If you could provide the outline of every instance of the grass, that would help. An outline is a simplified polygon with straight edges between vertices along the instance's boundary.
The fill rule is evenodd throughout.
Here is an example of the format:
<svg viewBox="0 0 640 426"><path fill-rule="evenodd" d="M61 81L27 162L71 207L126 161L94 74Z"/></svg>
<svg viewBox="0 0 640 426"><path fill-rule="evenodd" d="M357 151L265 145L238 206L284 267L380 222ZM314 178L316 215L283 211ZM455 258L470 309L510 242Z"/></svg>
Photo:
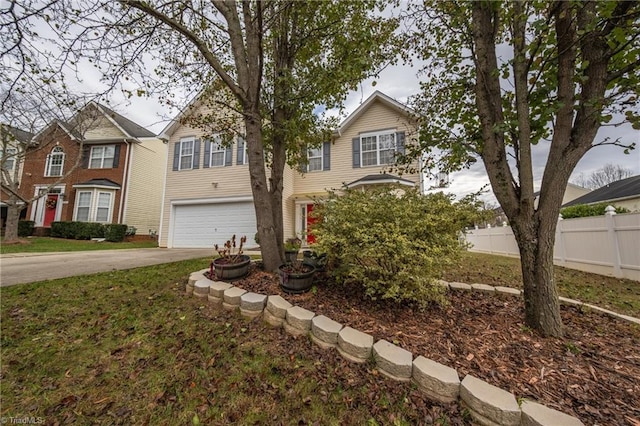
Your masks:
<svg viewBox="0 0 640 426"><path fill-rule="evenodd" d="M553 269L558 289L559 295L599 306L623 314L640 317L640 283L632 280L622 279L584 272L557 266ZM519 259L510 257L470 252L465 252L462 257L442 278L448 281L454 281L468 283L480 283L498 286L504 286L522 289L522 277Z"/></svg>
<svg viewBox="0 0 640 426"><path fill-rule="evenodd" d="M1 345L2 353L0 403L2 418L26 416L40 418L48 423L86 424L292 424L414 424L424 419L425 413L416 408L425 404L415 386L393 382L372 374L370 365L356 365L343 360L335 352L319 349L306 338L293 339L282 330L269 328L263 321L245 321L237 314L215 309L205 301L184 294L184 285L190 272L201 269L208 260L202 259L3 288L0 301L2 326ZM442 424L451 424L451 415L458 416L456 408L433 405L426 409Z"/></svg>
<svg viewBox="0 0 640 426"><path fill-rule="evenodd" d="M393 382L376 376L370 365L356 365L343 360L333 351L320 350L306 338L293 339L280 329L269 328L261 321L245 321L237 314L215 309L205 301L184 294L184 286L189 273L203 268L209 259L201 259L2 288L0 295L1 342L0 389L0 415L4 418L37 417L48 423L101 424L309 424L416 424L431 419L434 424L457 424L465 415L455 406L440 406L426 402L415 386ZM556 275L562 295L603 305L614 303L627 313L638 316L640 295L639 283L557 268ZM447 273L446 280L519 287L519 268L517 259L466 252L461 261Z"/></svg>
<svg viewBox="0 0 640 426"><path fill-rule="evenodd" d="M150 240L131 242L123 242L117 243L105 241L101 242L86 240L75 240L45 237L29 237L16 244L0 244L0 254L25 253L50 252L59 252L118 249L147 248L157 247L157 240Z"/></svg>

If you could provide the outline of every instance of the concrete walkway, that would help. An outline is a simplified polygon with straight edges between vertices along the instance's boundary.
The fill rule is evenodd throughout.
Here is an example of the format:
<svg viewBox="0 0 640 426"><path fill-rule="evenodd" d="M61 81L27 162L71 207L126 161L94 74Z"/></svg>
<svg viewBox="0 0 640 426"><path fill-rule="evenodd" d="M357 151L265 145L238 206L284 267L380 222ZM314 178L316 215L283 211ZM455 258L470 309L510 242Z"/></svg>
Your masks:
<svg viewBox="0 0 640 426"><path fill-rule="evenodd" d="M25 283L89 274L108 271L129 269L144 266L167 263L190 259L205 258L212 258L214 250L210 248L204 249L180 249L146 248L144 249L128 249L46 253L26 253L6 254L0 255L0 286L2 287ZM207 267L203 263L203 268Z"/></svg>

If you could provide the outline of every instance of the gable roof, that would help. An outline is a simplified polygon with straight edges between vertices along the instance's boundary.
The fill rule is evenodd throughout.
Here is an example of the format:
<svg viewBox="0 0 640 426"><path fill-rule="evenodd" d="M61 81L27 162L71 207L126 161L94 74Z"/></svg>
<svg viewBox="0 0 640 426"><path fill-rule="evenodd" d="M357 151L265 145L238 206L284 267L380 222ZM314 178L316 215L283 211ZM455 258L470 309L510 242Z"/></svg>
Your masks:
<svg viewBox="0 0 640 426"><path fill-rule="evenodd" d="M15 138L16 141L26 144L30 142L34 135L31 133L6 124L2 124L3 131L4 130Z"/></svg>
<svg viewBox="0 0 640 426"><path fill-rule="evenodd" d="M592 191L574 200L563 205L564 207L581 204L591 204L601 202L622 200L630 198L640 197L640 175L639 175L613 182L598 189Z"/></svg>
<svg viewBox="0 0 640 426"><path fill-rule="evenodd" d="M414 110L388 96L379 91L376 91L368 98L346 118L334 132L334 135L338 137L342 135L347 129L351 125L368 109L370 108L373 103L380 102L404 115L409 116L416 114Z"/></svg>
<svg viewBox="0 0 640 426"><path fill-rule="evenodd" d="M136 123L105 106L96 102L92 102L88 105L93 105L127 136L132 138L147 137L155 137L154 133L141 126Z"/></svg>

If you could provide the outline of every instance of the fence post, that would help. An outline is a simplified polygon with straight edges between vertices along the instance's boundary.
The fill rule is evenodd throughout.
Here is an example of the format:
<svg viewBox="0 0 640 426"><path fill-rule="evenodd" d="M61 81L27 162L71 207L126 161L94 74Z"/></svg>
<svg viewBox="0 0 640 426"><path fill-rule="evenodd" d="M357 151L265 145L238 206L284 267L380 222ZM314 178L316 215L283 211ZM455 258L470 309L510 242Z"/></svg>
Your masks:
<svg viewBox="0 0 640 426"><path fill-rule="evenodd" d="M558 244L558 249L559 253L558 253L560 264L564 265L566 261L566 256L564 244L563 229L563 218L560 213L558 216L558 223L556 229L556 240Z"/></svg>
<svg viewBox="0 0 640 426"><path fill-rule="evenodd" d="M618 278L622 278L623 276L621 268L621 264L620 253L617 235L615 225L614 215L616 215L615 208L610 205L605 208L605 220L611 246L613 272L614 276Z"/></svg>

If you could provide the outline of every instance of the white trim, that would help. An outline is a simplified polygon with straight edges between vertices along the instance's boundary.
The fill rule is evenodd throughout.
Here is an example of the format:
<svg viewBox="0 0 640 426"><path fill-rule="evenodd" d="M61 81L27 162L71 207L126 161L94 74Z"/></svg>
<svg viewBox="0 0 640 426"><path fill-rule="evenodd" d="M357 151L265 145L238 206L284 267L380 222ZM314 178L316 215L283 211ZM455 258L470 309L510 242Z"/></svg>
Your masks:
<svg viewBox="0 0 640 426"><path fill-rule="evenodd" d="M116 144L106 144L104 145L96 145L90 146L89 159L87 168L95 170L104 169L109 169L114 168L114 164L116 160ZM92 167L92 161L94 160L93 153L95 148L102 148L102 155L100 158L101 163L99 167ZM112 162L110 167L105 167L105 159L110 158L105 156L106 151L108 147L113 147L113 157L111 157Z"/></svg>
<svg viewBox="0 0 640 426"><path fill-rule="evenodd" d="M179 151L178 156L178 166L177 171L189 170L193 170L195 153L196 137L194 136L188 136L181 138L178 142L178 147L177 147ZM183 156L182 151L182 147L183 143L188 143L186 142L191 142L192 146L191 160L190 167L186 168L182 168L182 160ZM185 154L184 157L188 157Z"/></svg>
<svg viewBox="0 0 640 426"><path fill-rule="evenodd" d="M253 196L234 196L232 197L208 198L204 199L200 198L196 199L187 199L171 200L170 204L171 206L178 205L207 204L215 204L236 202L240 202L253 201Z"/></svg>
<svg viewBox="0 0 640 426"><path fill-rule="evenodd" d="M130 183L131 176L131 172L133 161L133 145L125 140L125 145L127 150L124 164L125 170L122 176L127 180L123 186L121 194L120 205L118 215L118 223L122 224L126 224L126 216L128 204Z"/></svg>
<svg viewBox="0 0 640 426"><path fill-rule="evenodd" d="M390 135L393 137L393 148L384 149L385 152L390 151L397 152L397 129L393 128L391 129L387 129L365 132L358 135L360 146L360 168L385 166L393 163L391 162L381 163L380 156L381 152L380 145L380 137ZM375 143L376 163L364 165L364 159L363 138L370 138L375 136L376 140ZM369 149L366 153L371 153L375 151Z"/></svg>
<svg viewBox="0 0 640 426"><path fill-rule="evenodd" d="M371 104L376 100L383 102L392 108L404 113L405 115L410 116L416 114L412 109L388 96L379 91L375 91L372 95L359 106L346 118L334 132L334 136L340 137L344 134L347 128L356 121L359 116L370 107Z"/></svg>
<svg viewBox="0 0 640 426"><path fill-rule="evenodd" d="M101 105L94 101L91 101L90 104L93 104L102 114L109 121L119 130L127 137L130 138L135 139L135 137L134 136L130 134L121 127L116 120L112 118L109 114L105 112Z"/></svg>
<svg viewBox="0 0 640 426"><path fill-rule="evenodd" d="M64 167L66 155L64 148L58 145L54 146L46 157L44 177L60 177L64 175ZM60 169L60 174L51 175L51 165L52 167L51 161L53 155L58 156L62 156L60 165L59 163ZM58 167L58 164L53 165Z"/></svg>
<svg viewBox="0 0 640 426"><path fill-rule="evenodd" d="M407 186L411 187L415 187L415 182L408 181L403 179L398 178L396 179L389 179L365 181L358 181L347 185L348 188L354 188L362 186L374 185L379 184L398 184Z"/></svg>
<svg viewBox="0 0 640 426"><path fill-rule="evenodd" d="M121 189L120 185L118 187L106 185L92 184L76 184L72 186L74 187L73 188L87 189L88 188L96 188L100 189L115 190Z"/></svg>
<svg viewBox="0 0 640 426"><path fill-rule="evenodd" d="M73 211L73 221L79 221L77 217L80 197L80 193L85 192L91 193L88 216L86 222L113 223L112 219L115 202L116 189L112 188L103 189L101 188L95 187L90 190L77 191L76 194ZM97 216L99 197L102 193L109 194L109 204L107 216L107 221L98 221Z"/></svg>
<svg viewBox="0 0 640 426"><path fill-rule="evenodd" d="M316 172L320 172L324 170L324 144L323 144L318 148L309 148L307 151L307 172L310 173ZM309 166L310 166L310 162L311 158L315 158L313 159L319 158L320 160L320 168L318 169L311 170ZM315 149L319 151L319 155L317 156L311 157L310 152Z"/></svg>

